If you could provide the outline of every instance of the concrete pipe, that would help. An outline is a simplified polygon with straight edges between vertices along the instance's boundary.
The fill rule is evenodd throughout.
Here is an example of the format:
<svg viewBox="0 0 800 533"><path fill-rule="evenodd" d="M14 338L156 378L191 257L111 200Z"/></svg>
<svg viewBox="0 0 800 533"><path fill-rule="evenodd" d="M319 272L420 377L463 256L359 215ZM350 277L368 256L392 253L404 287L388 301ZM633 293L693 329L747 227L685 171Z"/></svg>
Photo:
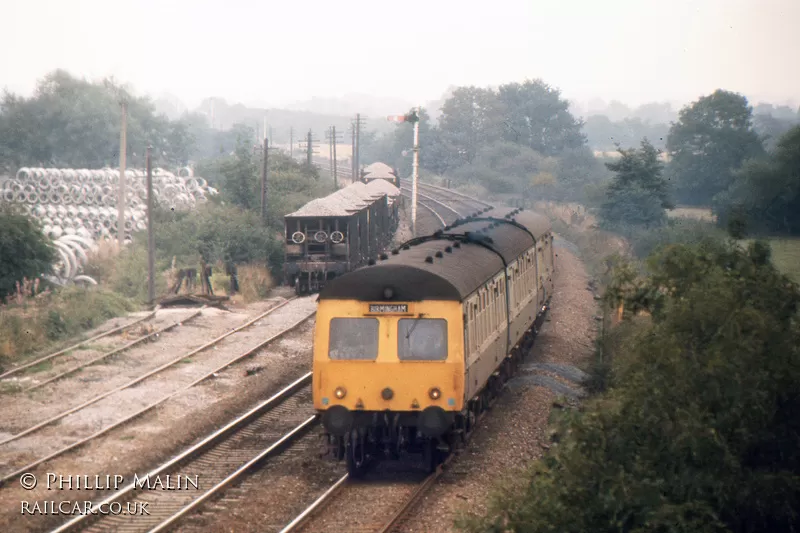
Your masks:
<svg viewBox="0 0 800 533"><path fill-rule="evenodd" d="M189 167L183 167L179 170L178 175L182 177L192 177L193 175L193 170Z"/></svg>
<svg viewBox="0 0 800 533"><path fill-rule="evenodd" d="M72 236L70 237L65 237L65 240L68 240L79 243L81 245L86 249L93 250L97 248L96 243L92 239L84 237L76 236Z"/></svg>
<svg viewBox="0 0 800 533"><path fill-rule="evenodd" d="M16 196L13 190L7 189L3 192L3 197L4 201L9 202L13 202Z"/></svg>
<svg viewBox="0 0 800 533"><path fill-rule="evenodd" d="M16 175L16 179L21 181L29 179L30 173L30 168L26 167L22 167L17 171Z"/></svg>
<svg viewBox="0 0 800 533"><path fill-rule="evenodd" d="M90 285L98 285L97 281L96 281L92 278L90 276L84 275L78 275L73 278L73 282L81 282L86 283Z"/></svg>
<svg viewBox="0 0 800 533"><path fill-rule="evenodd" d="M79 238L76 231L76 234L67 235L58 240L64 243L70 248L77 259L78 263L81 268L85 266L88 262L88 257L80 241L73 240Z"/></svg>
<svg viewBox="0 0 800 533"><path fill-rule="evenodd" d="M37 188L42 191L49 190L53 183L58 181L50 177L44 177L37 180Z"/></svg>
<svg viewBox="0 0 800 533"><path fill-rule="evenodd" d="M14 202L21 203L25 201L26 193L22 191L20 191L14 194Z"/></svg>
<svg viewBox="0 0 800 533"><path fill-rule="evenodd" d="M64 232L62 228L61 227L57 225L53 225L51 231L51 236L56 239L62 236Z"/></svg>
<svg viewBox="0 0 800 533"><path fill-rule="evenodd" d="M78 261L70 247L59 240L53 242L58 251L63 252L62 257L66 256L65 267L62 277L69 279L78 273Z"/></svg>
<svg viewBox="0 0 800 533"><path fill-rule="evenodd" d="M26 194L25 201L30 204L35 204L39 202L39 195L34 191L33 191Z"/></svg>

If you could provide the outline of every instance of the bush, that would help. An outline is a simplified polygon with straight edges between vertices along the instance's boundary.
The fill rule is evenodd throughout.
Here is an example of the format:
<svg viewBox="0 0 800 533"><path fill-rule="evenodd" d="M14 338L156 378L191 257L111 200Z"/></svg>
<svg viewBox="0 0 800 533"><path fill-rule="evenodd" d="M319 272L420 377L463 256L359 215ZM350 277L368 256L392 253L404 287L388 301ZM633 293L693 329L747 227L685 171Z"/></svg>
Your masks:
<svg viewBox="0 0 800 533"><path fill-rule="evenodd" d="M36 294L28 287L27 292L16 294L13 303L0 307L0 363L34 352L40 352L53 342L73 336L87 329L99 326L102 322L135 309L134 304L129 300L117 294L94 287L86 289L74 287Z"/></svg>
<svg viewBox="0 0 800 533"><path fill-rule="evenodd" d="M734 244L710 241L699 245L670 245L648 260L651 275L631 291L629 300L642 306L653 318L630 342L626 365L614 368L614 386L606 396L591 402L564 423L562 441L528 473L524 494L502 494L494 501L489 515L470 524L470 531L518 532L721 532L796 531L800 524L795 502L800 501L800 372L800 325L797 320L800 297L799 287L777 272L769 261L769 247L756 242L745 252Z"/></svg>
<svg viewBox="0 0 800 533"><path fill-rule="evenodd" d="M243 265L238 268L238 277L240 292L245 302L250 302L260 300L266 298L273 285L273 281L269 271L263 265Z"/></svg>
<svg viewBox="0 0 800 533"><path fill-rule="evenodd" d="M14 292L17 282L24 278L35 279L45 273L50 272L52 265L56 258L56 253L49 240L43 233L38 223L11 205L0 202L0 304L10 294Z"/></svg>
<svg viewBox="0 0 800 533"><path fill-rule="evenodd" d="M725 233L713 223L700 220L684 219L670 219L665 226L648 231L642 230L632 230L631 235L631 240L634 253L641 258L647 257L661 247L672 244L697 244L710 240L721 241L725 239Z"/></svg>

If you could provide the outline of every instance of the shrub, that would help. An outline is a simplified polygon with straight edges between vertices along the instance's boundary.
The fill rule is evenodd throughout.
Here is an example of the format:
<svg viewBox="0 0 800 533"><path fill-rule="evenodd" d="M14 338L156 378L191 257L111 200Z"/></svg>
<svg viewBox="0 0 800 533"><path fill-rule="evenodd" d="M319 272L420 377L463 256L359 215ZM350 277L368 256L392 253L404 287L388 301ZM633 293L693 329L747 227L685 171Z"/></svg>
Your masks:
<svg viewBox="0 0 800 533"><path fill-rule="evenodd" d="M106 320L135 309L135 305L129 300L120 295L95 287L87 288L69 287L53 292L17 294L10 303L0 307L0 363L34 352L42 351L54 341L64 339L99 325Z"/></svg>
<svg viewBox="0 0 800 533"><path fill-rule="evenodd" d="M0 202L0 302L3 302L6 296L14 292L17 282L25 278L35 279L41 275L50 271L52 265L56 258L56 253L49 240L42 232L38 223L11 205Z"/></svg>
<svg viewBox="0 0 800 533"><path fill-rule="evenodd" d="M240 292L245 302L251 302L266 298L273 285L272 277L266 266L251 264L238 267L238 277Z"/></svg>
<svg viewBox="0 0 800 533"><path fill-rule="evenodd" d="M563 425L563 440L528 473L525 492L496 497L489 515L470 524L470 531L522 532L717 532L796 531L800 525L795 503L800 500L800 418L800 326L797 321L800 290L770 264L768 246L756 242L745 252L733 243L710 242L699 245L670 245L648 260L651 275L626 298L644 307L652 317L627 346L627 363L622 368L615 364L613 389L604 397L590 402Z"/></svg>

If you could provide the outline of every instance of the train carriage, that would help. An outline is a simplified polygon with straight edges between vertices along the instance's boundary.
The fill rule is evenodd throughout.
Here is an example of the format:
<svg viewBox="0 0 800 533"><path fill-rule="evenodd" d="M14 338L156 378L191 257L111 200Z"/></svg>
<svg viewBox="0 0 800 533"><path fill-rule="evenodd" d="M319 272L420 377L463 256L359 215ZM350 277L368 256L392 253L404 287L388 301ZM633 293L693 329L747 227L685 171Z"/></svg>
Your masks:
<svg viewBox="0 0 800 533"><path fill-rule="evenodd" d="M285 250L284 275L286 282L300 294L317 291L332 279L366 264L377 257L390 243L397 225L397 208L391 195L393 191L386 192L387 183L366 185L358 182L337 191L326 197L313 200L296 211L285 216Z"/></svg>
<svg viewBox="0 0 800 533"><path fill-rule="evenodd" d="M366 166L360 171L360 181L366 183L379 179L387 181L399 189L400 187L400 179L396 171L384 163L377 162Z"/></svg>
<svg viewBox="0 0 800 533"><path fill-rule="evenodd" d="M340 459L346 457L352 475L362 473L369 457L422 451L429 467L435 466L438 449L451 449L469 429L488 398L508 376L528 346L552 292L554 261L550 223L542 216L523 210L489 209L428 236L413 239L376 263L331 281L320 293L314 339L313 382L314 407L321 415L331 454Z"/></svg>

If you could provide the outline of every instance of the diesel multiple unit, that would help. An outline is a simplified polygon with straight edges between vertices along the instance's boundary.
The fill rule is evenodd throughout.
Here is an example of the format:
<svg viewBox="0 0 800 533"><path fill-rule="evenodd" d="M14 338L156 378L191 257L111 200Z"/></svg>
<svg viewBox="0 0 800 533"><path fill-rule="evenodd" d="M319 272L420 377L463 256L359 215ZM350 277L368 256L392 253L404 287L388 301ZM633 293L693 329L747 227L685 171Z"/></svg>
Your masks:
<svg viewBox="0 0 800 533"><path fill-rule="evenodd" d="M285 252L284 273L286 282L299 294L317 291L332 279L375 260L390 244L398 224L400 196L400 190L387 181L380 179L368 183L356 182L333 193L326 197L313 200L296 211L285 216Z"/></svg>
<svg viewBox="0 0 800 533"><path fill-rule="evenodd" d="M553 290L554 258L551 226L545 217L522 209L488 208L425 237L417 237L387 254L381 254L377 263L346 274L328 283L320 293L314 337L313 362L313 402L322 419L331 453L339 459L345 458L352 475L362 474L370 456L397 456L403 451L422 452L429 468L435 468L440 451L453 448L471 429L477 417L527 352Z"/></svg>

